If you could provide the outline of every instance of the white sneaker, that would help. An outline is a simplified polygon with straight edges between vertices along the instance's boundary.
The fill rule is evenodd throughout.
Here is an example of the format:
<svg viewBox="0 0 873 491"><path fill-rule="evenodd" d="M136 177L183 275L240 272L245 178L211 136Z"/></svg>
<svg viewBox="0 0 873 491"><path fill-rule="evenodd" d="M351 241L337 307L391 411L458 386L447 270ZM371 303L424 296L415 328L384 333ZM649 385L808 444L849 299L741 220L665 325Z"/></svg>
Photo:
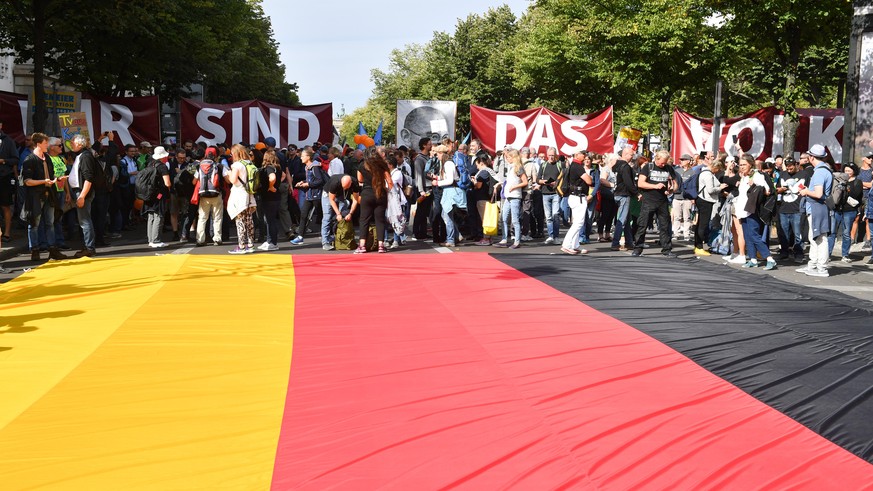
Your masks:
<svg viewBox="0 0 873 491"><path fill-rule="evenodd" d="M275 251L279 250L279 249L278 245L274 244L268 243L266 249L265 247L264 251Z"/></svg>
<svg viewBox="0 0 873 491"><path fill-rule="evenodd" d="M745 264L747 261L744 255L736 255L734 258L729 261L732 264Z"/></svg>
<svg viewBox="0 0 873 491"><path fill-rule="evenodd" d="M162 248L167 247L167 244L162 242L157 242L159 243L151 243L150 242L149 247L154 248Z"/></svg>
<svg viewBox="0 0 873 491"><path fill-rule="evenodd" d="M389 249L397 249L399 247L399 243L396 241L395 241L390 245Z"/></svg>
<svg viewBox="0 0 873 491"><path fill-rule="evenodd" d="M547 245L550 245L555 243L555 242L554 238L550 237L548 237L545 241L544 243Z"/></svg>
<svg viewBox="0 0 873 491"><path fill-rule="evenodd" d="M722 256L722 260L729 262L735 258L736 256L737 255L730 254L728 255L726 255Z"/></svg>
<svg viewBox="0 0 873 491"><path fill-rule="evenodd" d="M528 242L533 240L533 238L528 235L522 235L520 239L520 240L524 242Z"/></svg>
<svg viewBox="0 0 873 491"><path fill-rule="evenodd" d="M270 243L266 241L256 248L261 251L266 251L270 245Z"/></svg>
<svg viewBox="0 0 873 491"><path fill-rule="evenodd" d="M847 264L853 262L851 261L853 260L848 257L843 257L840 261Z"/></svg>

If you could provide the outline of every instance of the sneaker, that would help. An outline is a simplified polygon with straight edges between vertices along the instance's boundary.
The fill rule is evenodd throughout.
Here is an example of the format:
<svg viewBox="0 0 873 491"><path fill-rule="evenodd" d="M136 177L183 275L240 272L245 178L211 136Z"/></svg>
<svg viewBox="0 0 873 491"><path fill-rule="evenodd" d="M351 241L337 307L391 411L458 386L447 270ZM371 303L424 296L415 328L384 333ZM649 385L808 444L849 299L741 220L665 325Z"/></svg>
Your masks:
<svg viewBox="0 0 873 491"><path fill-rule="evenodd" d="M848 257L843 257L841 260L842 263L846 263L847 264L852 263L852 259L851 259Z"/></svg>
<svg viewBox="0 0 873 491"><path fill-rule="evenodd" d="M748 261L741 266L744 268L754 268L758 267L758 265L757 261L750 260Z"/></svg>
<svg viewBox="0 0 873 491"><path fill-rule="evenodd" d="M768 260L763 270L767 271L772 270L776 268L777 264L775 260L769 259L771 260Z"/></svg>
<svg viewBox="0 0 873 491"><path fill-rule="evenodd" d="M335 247L333 245L329 244L324 244L321 248L325 251L330 251L335 249Z"/></svg>
<svg viewBox="0 0 873 491"><path fill-rule="evenodd" d="M515 242L508 248L514 249L518 249L520 246L520 242Z"/></svg>
<svg viewBox="0 0 873 491"><path fill-rule="evenodd" d="M873 264L873 257L872 257L866 261L866 264Z"/></svg>
<svg viewBox="0 0 873 491"><path fill-rule="evenodd" d="M405 240L415 242L421 240L413 236L410 236Z"/></svg>
<svg viewBox="0 0 873 491"><path fill-rule="evenodd" d="M149 247L154 248L162 248L167 247L167 244L162 242L158 242L156 243L151 243L150 242Z"/></svg>
<svg viewBox="0 0 873 491"><path fill-rule="evenodd" d="M865 241L862 246L861 249L864 250L871 250L871 241Z"/></svg>
<svg viewBox="0 0 873 491"><path fill-rule="evenodd" d="M526 242L533 241L533 239L531 236L527 235L522 235L520 239L522 242Z"/></svg>
<svg viewBox="0 0 873 491"><path fill-rule="evenodd" d="M389 249L398 249L399 247L399 243L398 241L394 241L389 247Z"/></svg>
<svg viewBox="0 0 873 491"><path fill-rule="evenodd" d="M366 248L362 247L357 247L359 248L355 249L353 253L356 254L362 254L367 253L367 252Z"/></svg>
<svg viewBox="0 0 873 491"><path fill-rule="evenodd" d="M568 249L563 247L561 247L561 251L566 254L573 255L578 255L579 253L580 252L572 249Z"/></svg>
<svg viewBox="0 0 873 491"><path fill-rule="evenodd" d="M806 271L805 273L807 276L820 277L829 277L829 274L827 270L823 268L819 268L821 269L814 269Z"/></svg>
<svg viewBox="0 0 873 491"><path fill-rule="evenodd" d="M722 260L730 262L732 260L736 257L736 255L730 254L731 255L726 255L722 257Z"/></svg>
<svg viewBox="0 0 873 491"><path fill-rule="evenodd" d="M304 240L303 237L298 235L293 239L289 242L294 245L298 245L303 244Z"/></svg>
<svg viewBox="0 0 873 491"><path fill-rule="evenodd" d="M216 241L213 241L212 244L214 246L220 246L222 245L222 241L220 240Z"/></svg>
<svg viewBox="0 0 873 491"><path fill-rule="evenodd" d="M694 255L699 256L709 256L712 254L702 248L695 248L694 251Z"/></svg>
<svg viewBox="0 0 873 491"><path fill-rule="evenodd" d="M496 247L504 248L508 247L508 244L506 240L501 240L501 241L495 244L492 244Z"/></svg>
<svg viewBox="0 0 873 491"><path fill-rule="evenodd" d="M581 256L582 255L588 254L589 251L587 249L581 248L583 249L579 249L578 252Z"/></svg>
<svg viewBox="0 0 873 491"><path fill-rule="evenodd" d="M270 244L269 242L265 242L256 248L259 249L257 250L263 251L267 250L267 248Z"/></svg>
<svg viewBox="0 0 873 491"><path fill-rule="evenodd" d="M268 244L264 251L275 251L279 250L279 249L278 245L274 244Z"/></svg>
<svg viewBox="0 0 873 491"><path fill-rule="evenodd" d="M729 261L729 263L734 264L744 264L748 261L744 255L738 255Z"/></svg>
<svg viewBox="0 0 873 491"><path fill-rule="evenodd" d="M671 251L666 251L668 252L663 252L662 255L669 258L677 258L678 256L677 254Z"/></svg>
<svg viewBox="0 0 873 491"><path fill-rule="evenodd" d="M0 274L8 274L12 273L12 271L5 268L1 266L0 267Z"/></svg>
<svg viewBox="0 0 873 491"><path fill-rule="evenodd" d="M812 269L809 265L805 265L805 266L798 268L795 271L799 273L806 273Z"/></svg>
<svg viewBox="0 0 873 491"><path fill-rule="evenodd" d="M613 251L620 251L621 249L621 247L619 246L611 246L610 250Z"/></svg>
<svg viewBox="0 0 873 491"><path fill-rule="evenodd" d="M483 239L475 243L475 245L480 246L488 246L492 245L492 243L490 239Z"/></svg>
<svg viewBox="0 0 873 491"><path fill-rule="evenodd" d="M384 245L379 245L378 248L377 252L380 253L386 253L388 252Z"/></svg>
<svg viewBox="0 0 873 491"><path fill-rule="evenodd" d="M642 254L642 250L640 249L634 249L631 255L631 256L636 257L640 257Z"/></svg>
<svg viewBox="0 0 873 491"><path fill-rule="evenodd" d="M122 235L119 233L107 233L106 236L106 238L113 239L118 239L122 238Z"/></svg>
<svg viewBox="0 0 873 491"><path fill-rule="evenodd" d="M245 254L247 253L247 249L237 247L227 252L230 254L239 255Z"/></svg>
<svg viewBox="0 0 873 491"><path fill-rule="evenodd" d="M256 248L250 246L245 248L245 253L248 254L252 254L256 252Z"/></svg>
<svg viewBox="0 0 873 491"><path fill-rule="evenodd" d="M552 237L548 237L544 242L544 244L549 245L551 245L555 243L555 239Z"/></svg>

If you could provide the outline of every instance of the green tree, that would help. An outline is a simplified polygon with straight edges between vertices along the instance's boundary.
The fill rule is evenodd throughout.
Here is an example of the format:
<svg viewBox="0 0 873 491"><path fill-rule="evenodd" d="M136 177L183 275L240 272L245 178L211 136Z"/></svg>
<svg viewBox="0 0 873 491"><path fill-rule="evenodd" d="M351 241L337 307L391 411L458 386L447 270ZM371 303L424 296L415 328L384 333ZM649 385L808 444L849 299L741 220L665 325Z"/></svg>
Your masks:
<svg viewBox="0 0 873 491"><path fill-rule="evenodd" d="M188 95L185 88L194 83L203 83L211 100L225 102L234 99L261 99L292 104L298 103L296 85L285 83L285 67L279 62L277 48L271 29L258 0L114 0L82 0L73 7L55 0L13 0L0 3L0 18L6 20L0 32L0 50L15 53L18 63L33 60L36 103L33 128L44 131L47 114L44 99L44 79L47 74L84 92L107 95L156 93L166 102Z"/></svg>

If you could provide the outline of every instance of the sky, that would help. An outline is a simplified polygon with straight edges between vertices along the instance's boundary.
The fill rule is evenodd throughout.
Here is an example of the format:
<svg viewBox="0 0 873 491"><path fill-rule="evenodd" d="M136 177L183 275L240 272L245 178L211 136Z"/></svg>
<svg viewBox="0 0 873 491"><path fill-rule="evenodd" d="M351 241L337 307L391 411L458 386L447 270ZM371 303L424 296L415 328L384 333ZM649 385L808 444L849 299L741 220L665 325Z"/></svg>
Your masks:
<svg viewBox="0 0 873 491"><path fill-rule="evenodd" d="M369 72L374 68L387 69L391 51L413 43L424 44L431 40L435 31L453 32L459 19L464 19L470 14L483 14L491 7L507 4L519 18L530 4L529 0L443 0L436 2L372 0L368 2L360 2L329 0L316 1L262 0L262 6L267 16L271 18L275 38L279 46L280 57L286 68L286 81L299 84L298 94L303 106L332 102L335 117L344 107L346 114L365 105L373 87Z"/></svg>

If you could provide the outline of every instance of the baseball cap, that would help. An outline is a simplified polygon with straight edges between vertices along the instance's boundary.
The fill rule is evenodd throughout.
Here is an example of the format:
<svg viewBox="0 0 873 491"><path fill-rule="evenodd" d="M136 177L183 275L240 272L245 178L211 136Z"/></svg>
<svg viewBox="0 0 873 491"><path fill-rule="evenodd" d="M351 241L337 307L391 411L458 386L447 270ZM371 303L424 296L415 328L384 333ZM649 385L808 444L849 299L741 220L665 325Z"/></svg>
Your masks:
<svg viewBox="0 0 873 491"><path fill-rule="evenodd" d="M276 146L276 142L275 138L271 137L268 137L264 139L264 142L267 147L274 147Z"/></svg>
<svg viewBox="0 0 873 491"><path fill-rule="evenodd" d="M693 160L692 156L689 154L685 153L681 155L680 160Z"/></svg>

